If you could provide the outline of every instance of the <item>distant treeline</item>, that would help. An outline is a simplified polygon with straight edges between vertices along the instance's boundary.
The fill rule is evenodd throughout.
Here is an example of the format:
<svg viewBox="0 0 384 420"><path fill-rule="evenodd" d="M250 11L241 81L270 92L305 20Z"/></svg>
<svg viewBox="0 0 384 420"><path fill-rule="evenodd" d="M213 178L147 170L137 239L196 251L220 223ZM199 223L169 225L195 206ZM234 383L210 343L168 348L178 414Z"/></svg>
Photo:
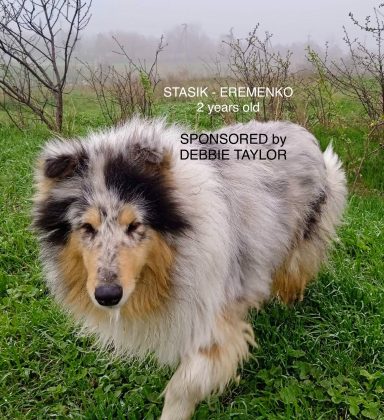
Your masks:
<svg viewBox="0 0 384 420"><path fill-rule="evenodd" d="M220 61L222 65L226 65L228 60L228 48L225 43L237 35L231 32L224 34L218 39L210 38L199 26L187 25L180 25L164 33L164 40L166 45L159 59L159 70L163 75L179 73L182 71L187 72L189 76L208 76L212 71L212 62L216 60ZM151 61L158 44L159 38L136 33L119 31L119 32L100 33L96 35L88 35L84 34L77 47L76 54L81 60L95 65L100 64L110 64L117 65L125 63L124 57L116 51L116 44L113 38L117 38L124 47L127 54L135 60ZM324 47L309 41L286 45L273 45L272 47L284 55L288 50L292 52L291 69L296 70L310 68L306 55L306 48L309 46L320 53L324 52ZM339 45L330 43L328 53L330 57L340 57L345 53Z"/></svg>

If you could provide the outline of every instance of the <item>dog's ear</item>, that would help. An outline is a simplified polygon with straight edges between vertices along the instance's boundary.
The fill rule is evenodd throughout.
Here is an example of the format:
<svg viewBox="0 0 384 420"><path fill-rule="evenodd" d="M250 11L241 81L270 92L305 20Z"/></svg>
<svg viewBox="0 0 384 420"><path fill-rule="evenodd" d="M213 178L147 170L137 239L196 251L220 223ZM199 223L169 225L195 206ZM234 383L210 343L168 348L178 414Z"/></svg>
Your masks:
<svg viewBox="0 0 384 420"><path fill-rule="evenodd" d="M63 151L58 153L50 154L49 153L43 157L43 173L45 177L52 179L59 179L72 177L74 174L78 173L86 167L87 161L87 155L83 148L74 148L74 150Z"/></svg>
<svg viewBox="0 0 384 420"><path fill-rule="evenodd" d="M166 152L156 150L145 147L141 147L141 146L137 144L133 146L132 153L133 160L144 164L149 168L162 170L170 168L170 154Z"/></svg>
<svg viewBox="0 0 384 420"><path fill-rule="evenodd" d="M71 176L74 172L77 164L77 160L75 156L71 155L67 155L63 154L58 156L46 159L44 163L44 175L48 178L61 178Z"/></svg>

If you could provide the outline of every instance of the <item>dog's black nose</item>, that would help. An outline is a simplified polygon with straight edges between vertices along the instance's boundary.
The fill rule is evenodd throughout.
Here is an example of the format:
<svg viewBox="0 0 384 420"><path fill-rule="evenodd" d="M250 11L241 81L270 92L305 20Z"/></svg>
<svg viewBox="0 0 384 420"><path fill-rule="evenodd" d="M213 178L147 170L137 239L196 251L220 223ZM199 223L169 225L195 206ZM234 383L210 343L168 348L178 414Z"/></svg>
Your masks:
<svg viewBox="0 0 384 420"><path fill-rule="evenodd" d="M95 298L100 305L107 306L113 306L119 303L121 299L123 294L123 290L121 286L114 284L108 285L103 285L96 287L95 292Z"/></svg>

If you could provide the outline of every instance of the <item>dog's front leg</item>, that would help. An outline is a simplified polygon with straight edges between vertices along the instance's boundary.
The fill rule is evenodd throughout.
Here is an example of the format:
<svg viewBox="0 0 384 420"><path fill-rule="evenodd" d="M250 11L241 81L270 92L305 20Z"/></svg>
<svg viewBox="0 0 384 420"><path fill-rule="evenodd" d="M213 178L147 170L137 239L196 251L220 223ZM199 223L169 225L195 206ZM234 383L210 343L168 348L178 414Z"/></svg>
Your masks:
<svg viewBox="0 0 384 420"><path fill-rule="evenodd" d="M165 402L161 417L161 420L185 420L190 418L197 404L215 391L222 392L227 383L236 375L238 365L248 356L248 344L254 344L253 336L253 332L249 324L241 321L235 325L227 325L224 330L225 334L225 340L219 344L216 343L208 348L201 349L195 354L189 355L182 360L178 368L168 384L164 392L165 396Z"/></svg>

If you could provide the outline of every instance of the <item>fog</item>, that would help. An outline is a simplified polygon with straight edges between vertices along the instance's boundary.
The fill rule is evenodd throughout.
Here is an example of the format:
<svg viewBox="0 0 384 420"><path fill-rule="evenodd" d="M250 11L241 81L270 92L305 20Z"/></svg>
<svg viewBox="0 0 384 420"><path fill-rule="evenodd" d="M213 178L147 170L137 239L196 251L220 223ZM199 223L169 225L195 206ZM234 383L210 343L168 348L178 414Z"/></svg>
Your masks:
<svg viewBox="0 0 384 420"><path fill-rule="evenodd" d="M162 34L167 45L159 60L159 67L163 72L174 73L182 71L192 74L207 71L207 63L212 63L222 49L222 40L226 38L230 32L236 37L243 38L259 22L261 36L265 30L273 34L272 43L275 48L282 50L290 49L294 53L292 59L294 66L299 67L305 65L305 47L309 44L320 50L327 41L333 55L340 55L346 50L342 40L344 24L352 37L358 34L362 42L369 42L369 38L352 24L348 15L351 11L362 23L366 16L372 13L374 6L378 6L379 2L371 0L324 0L320 2L297 0L277 0L265 2L250 0L227 1L209 0L180 1L176 0L158 1L152 0L93 0L92 9L92 19L82 37L77 53L80 58L92 63L123 63L122 57L112 51L117 49L111 35L116 36L126 49L127 53L135 59L150 61Z"/></svg>
<svg viewBox="0 0 384 420"><path fill-rule="evenodd" d="M233 28L236 33L243 37L258 22L275 35L277 42L301 42L311 39L319 43L340 39L342 25L349 22L348 14L350 11L360 18L364 17L380 2L371 0L324 0L320 1L310 0L275 0L271 1L243 0L232 1L226 0L192 0L188 1L172 0L163 1L151 0L94 0L92 7L93 16L88 29L92 33L119 31L136 32L143 35L159 36L171 28L182 24L199 25L207 35L218 38Z"/></svg>

